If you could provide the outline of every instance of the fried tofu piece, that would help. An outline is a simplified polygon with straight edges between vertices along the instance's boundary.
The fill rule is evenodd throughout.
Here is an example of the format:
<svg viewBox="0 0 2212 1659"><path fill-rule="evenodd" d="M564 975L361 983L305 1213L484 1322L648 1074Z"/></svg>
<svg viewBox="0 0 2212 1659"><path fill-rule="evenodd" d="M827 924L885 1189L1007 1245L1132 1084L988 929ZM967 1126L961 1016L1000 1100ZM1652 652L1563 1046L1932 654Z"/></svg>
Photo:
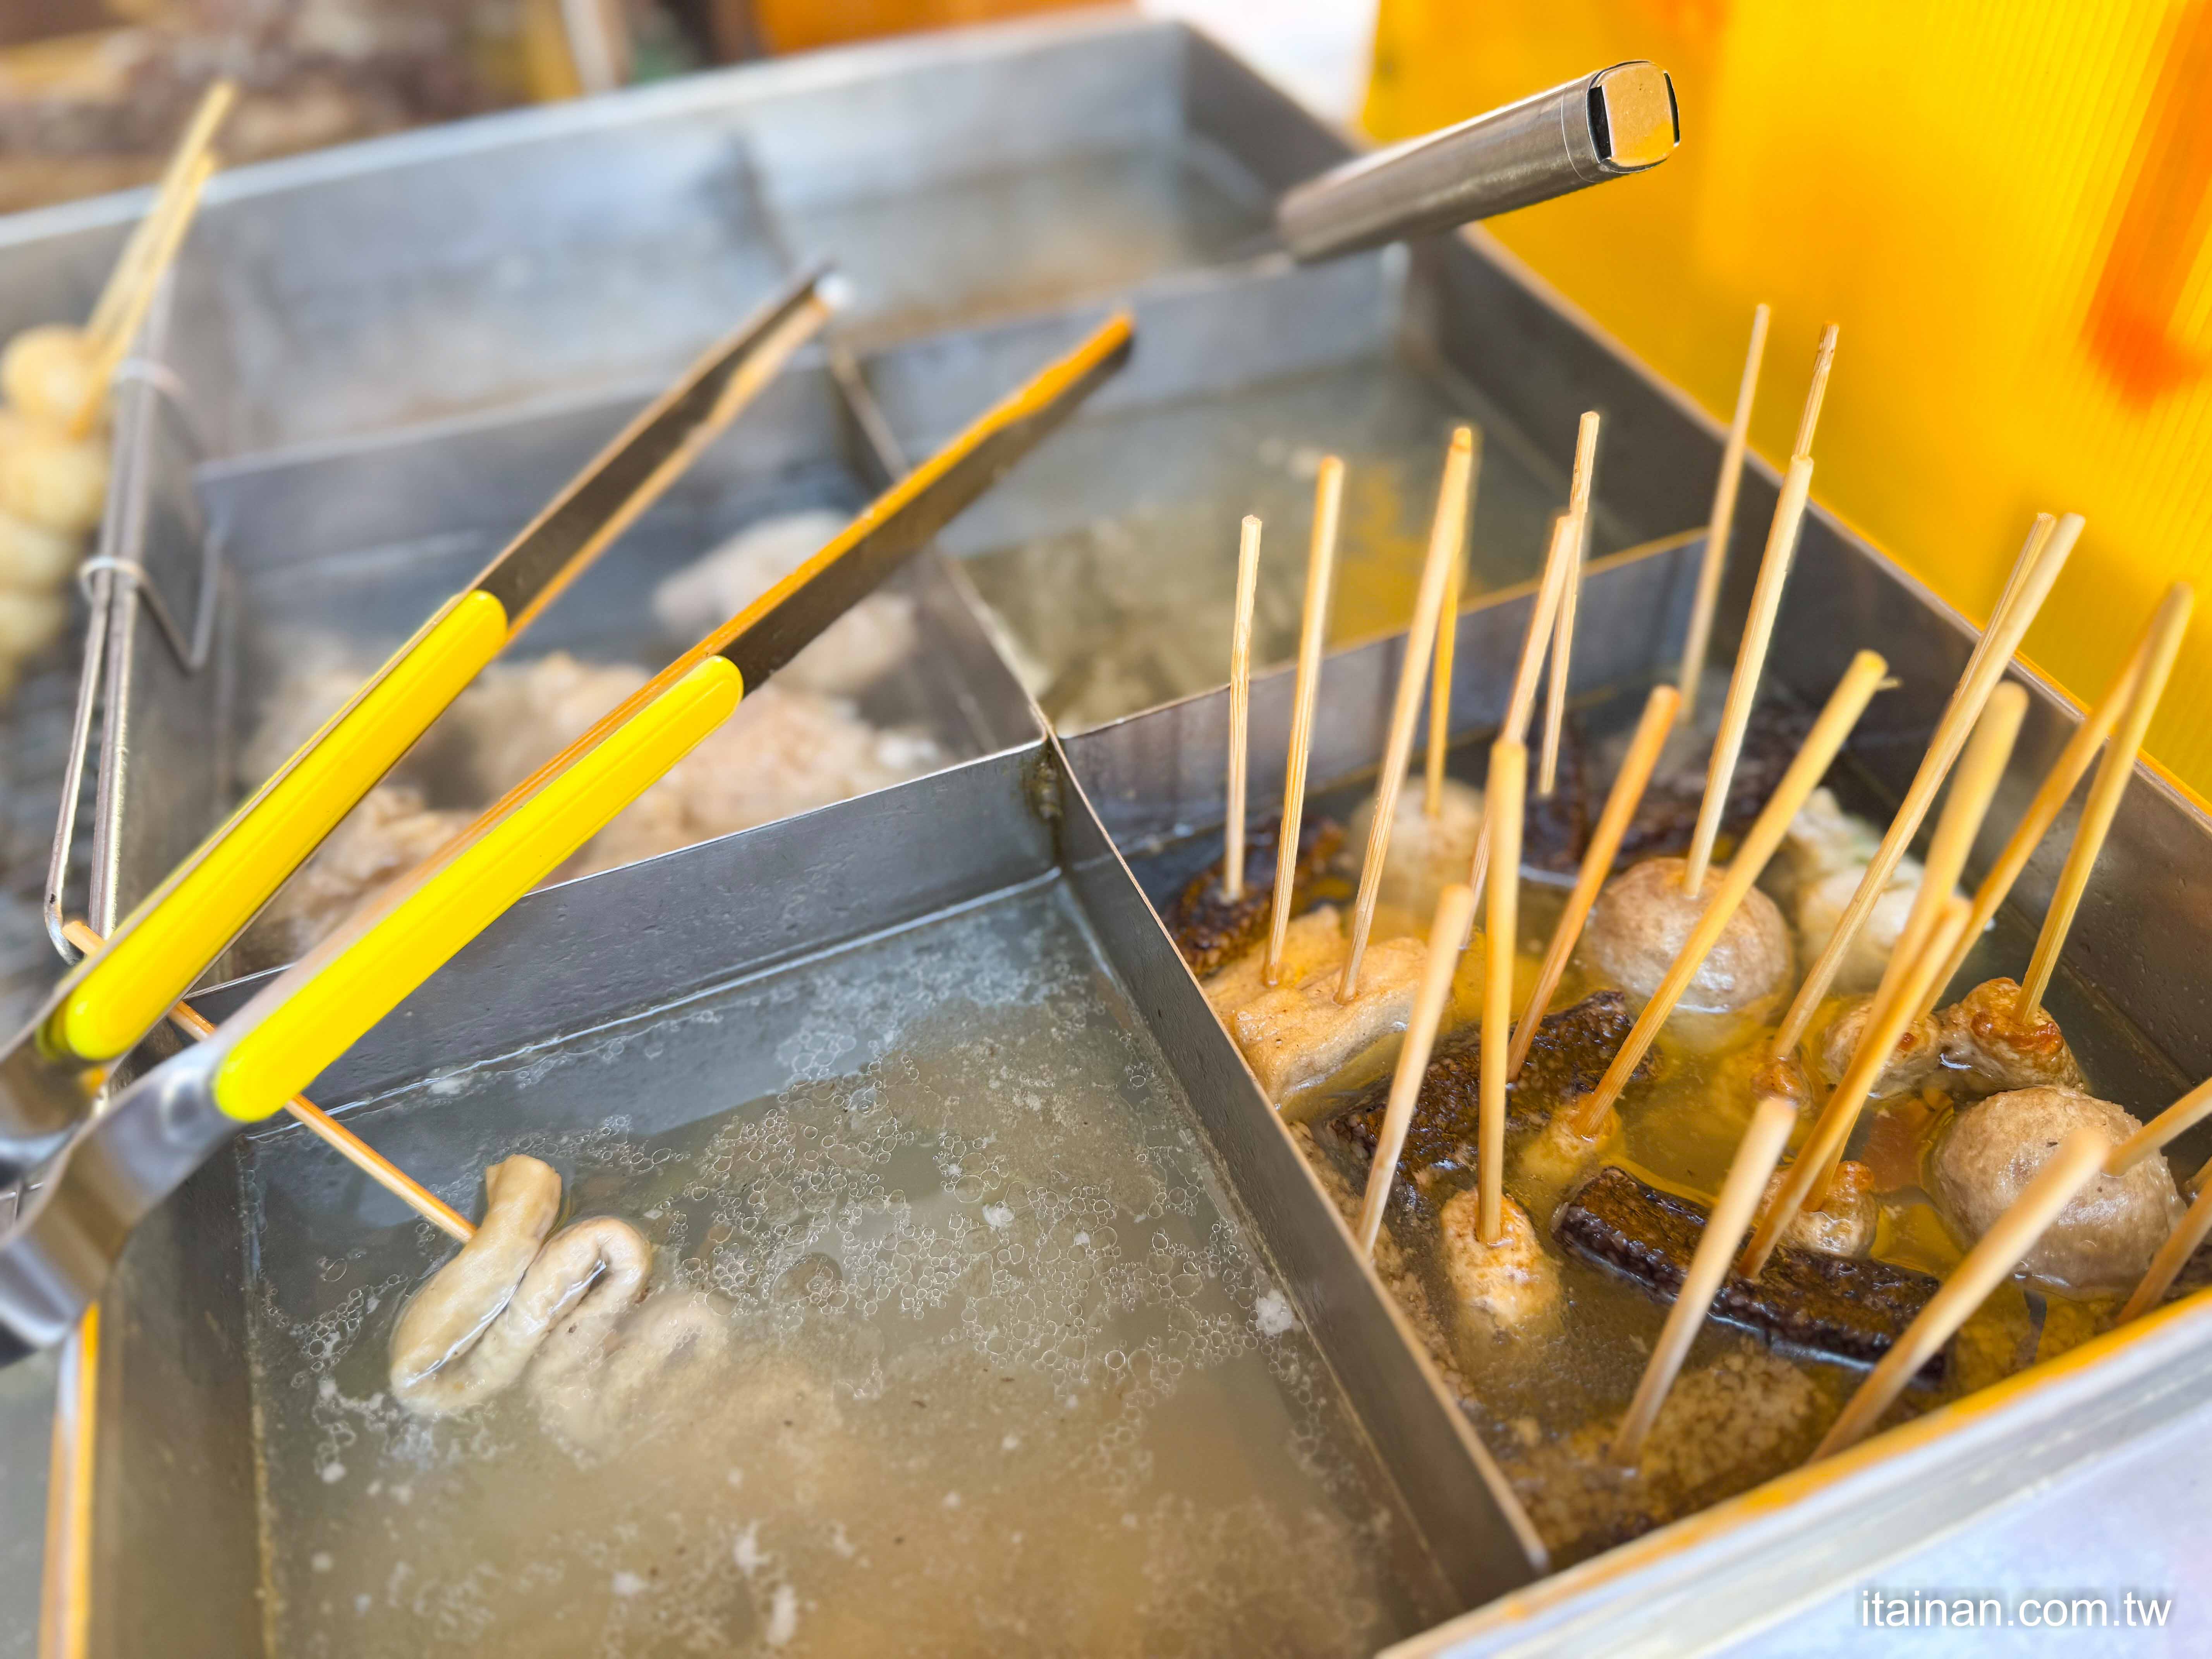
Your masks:
<svg viewBox="0 0 2212 1659"><path fill-rule="evenodd" d="M1357 995L1347 1004L1337 1000L1342 959L1294 981L1286 972L1280 985L1259 995L1233 1015L1231 1032L1271 1100L1280 1101L1297 1087L1334 1073L1374 1042L1407 1024L1426 951L1422 940L1408 937L1370 943L1363 959Z"/></svg>

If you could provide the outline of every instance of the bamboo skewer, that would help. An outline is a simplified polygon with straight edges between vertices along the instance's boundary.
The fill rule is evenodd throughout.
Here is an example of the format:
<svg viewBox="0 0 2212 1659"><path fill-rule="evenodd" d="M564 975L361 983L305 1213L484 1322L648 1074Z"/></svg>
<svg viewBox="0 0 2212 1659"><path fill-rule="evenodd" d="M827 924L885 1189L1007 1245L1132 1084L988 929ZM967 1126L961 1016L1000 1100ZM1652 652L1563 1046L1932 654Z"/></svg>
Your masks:
<svg viewBox="0 0 2212 1659"><path fill-rule="evenodd" d="M1464 531L1473 446L1471 428L1462 426L1455 430L1446 456L1428 551L1407 638L1400 681L1387 737L1349 939L1349 949L1337 994L1340 1004L1349 1004L1357 994L1358 981L1394 833L1395 818L1443 605L1449 570L1457 559Z"/></svg>
<svg viewBox="0 0 2212 1659"><path fill-rule="evenodd" d="M1785 1097L1769 1094L1761 1098L1738 1146L1678 1293L1611 1449L1613 1462L1629 1468L1638 1463L1645 1440L1729 1271L1729 1266L1787 1140L1796 1115L1796 1105Z"/></svg>
<svg viewBox="0 0 2212 1659"><path fill-rule="evenodd" d="M2008 761L2028 702L2026 690L2008 682L1995 689L1956 769L1930 844L1920 884L1877 990L1877 1000L1887 1000L1923 952L1938 914L1953 895ZM1948 951L1942 961L1932 965L1927 996L1938 999L1945 986L1934 976L1948 960ZM1920 1012L1916 1004L1906 1014L1907 1024Z"/></svg>
<svg viewBox="0 0 2212 1659"><path fill-rule="evenodd" d="M2083 520L2070 513L2053 528L2039 521L2021 556L2022 563L1954 691L1909 789L1827 945L1803 981L1771 1045L1770 1056L1777 1060L1790 1057L1841 964L1844 953L1879 898L1995 686L2002 679L2022 635L2036 615L2077 540Z"/></svg>
<svg viewBox="0 0 2212 1659"><path fill-rule="evenodd" d="M2179 1224L2157 1250L2142 1279L2115 1318L2115 1325L2124 1325L2148 1311L2161 1301L2180 1272L2212 1231L2212 1181L2205 1182ZM2115 1173L2109 1159L2106 1166L2106 1173Z"/></svg>
<svg viewBox="0 0 2212 1659"><path fill-rule="evenodd" d="M1802 526L1814 465L1809 452L1833 358L1838 330L1832 323L1823 333L1800 424L1796 447L1787 469L1762 556L1750 611L1735 664L1709 765L1707 782L1685 865L1684 891L1694 896L1701 890L1723 817Z"/></svg>
<svg viewBox="0 0 2212 1659"><path fill-rule="evenodd" d="M138 277L165 213L176 202L236 100L237 83L223 78L208 87L165 167L153 204L131 234L86 322L85 331L97 345L115 330L131 292L140 285Z"/></svg>
<svg viewBox="0 0 2212 1659"><path fill-rule="evenodd" d="M1264 982L1271 988L1279 983L1292 899L1316 701L1341 505L1344 465L1340 457L1325 456L1318 471L1297 671L1283 810L1279 832L1273 899L1268 947L1263 971Z"/></svg>
<svg viewBox="0 0 2212 1659"><path fill-rule="evenodd" d="M2106 1174L2119 1176L2212 1114L2212 1079L2191 1090L2113 1148L2106 1164Z"/></svg>
<svg viewBox="0 0 2212 1659"><path fill-rule="evenodd" d="M472 1224L304 1097L294 1097L286 1108L299 1121L375 1182L451 1237L465 1243L474 1234ZM168 1012L169 1021L197 1041L212 1035L215 1027L187 1003L179 1002ZM105 940L84 922L72 921L64 924L64 935L82 951L89 954L102 948Z"/></svg>
<svg viewBox="0 0 2212 1659"><path fill-rule="evenodd" d="M177 201L167 208L149 245L134 283L125 296L112 330L94 342L90 388L70 423L70 436L82 439L96 422L112 376L132 343L163 277L190 228L202 190L216 168L212 156L202 155L191 168Z"/></svg>
<svg viewBox="0 0 2212 1659"><path fill-rule="evenodd" d="M1486 837L1496 842L1494 859L1499 879L1490 888L1487 901L1485 989L1482 1006L1479 1123L1480 1196L1477 1236L1484 1244L1494 1244L1501 1238L1507 1071L1517 927L1517 888L1526 787L1527 753L1523 743L1510 738L1498 739L1492 747L1486 791Z"/></svg>
<svg viewBox="0 0 2212 1659"><path fill-rule="evenodd" d="M1425 777L1425 816L1432 823L1441 817L1450 727L1449 721L1457 620L1462 601L1467 556L1465 540L1471 533L1474 507L1480 471L1481 440L1480 430L1468 427L1471 444L1466 517L1461 550L1449 563L1434 654Z"/></svg>
<svg viewBox="0 0 2212 1659"><path fill-rule="evenodd" d="M1636 1067L1779 843L1788 826L1828 768L1887 672L1887 663L1878 653L1863 650L1855 656L1784 777L1728 867L1723 879L1609 1066L1597 1090L1574 1113L1568 1126L1585 1140L1595 1138Z"/></svg>
<svg viewBox="0 0 2212 1659"><path fill-rule="evenodd" d="M2016 1018L2023 1024L2034 1018L2122 798L2131 779L2147 728L2165 689L2193 606L2193 592L2186 583L2176 583L2169 589L2153 621L2153 647L2130 692L2127 708L2100 763L2044 921L2016 1006Z"/></svg>
<svg viewBox="0 0 2212 1659"><path fill-rule="evenodd" d="M1359 1249L1371 1260L1383 1212L1438 1029L1450 995L1458 956L1471 926L1475 902L1472 889L1455 883L1444 888L1432 921L1422 980L1394 1073L1383 1121L1369 1176L1357 1229Z"/></svg>
<svg viewBox="0 0 2212 1659"><path fill-rule="evenodd" d="M1789 575L1808 498L1813 471L1811 458L1799 457L1790 462L1762 559L1749 613L1731 678L1708 768L1708 776L1690 847L1685 860L1684 891L1699 892L1709 865Z"/></svg>
<svg viewBox="0 0 2212 1659"><path fill-rule="evenodd" d="M1261 520L1249 514L1242 520L1235 617L1232 629L1230 684L1230 728L1223 890L1232 904L1243 897L1248 776L1250 664L1257 574L1261 538Z"/></svg>
<svg viewBox="0 0 2212 1659"><path fill-rule="evenodd" d="M2097 1130L2083 1127L2070 1133L2023 1191L1964 1259L1857 1389L1812 1455L1815 1462L1849 1448L1870 1430L1919 1370L2013 1272L2057 1215L2100 1168L2107 1146Z"/></svg>
<svg viewBox="0 0 2212 1659"><path fill-rule="evenodd" d="M1858 1048L1808 1137L1784 1185L1762 1217L1736 1268L1746 1278L1757 1278L1796 1215L1824 1201L1833 1173L1870 1091L1907 1025L1927 981L1948 954L1957 930L1963 927L1968 909L1965 901L1953 897L1939 915L1929 946L1887 996L1871 1006Z"/></svg>
<svg viewBox="0 0 2212 1659"><path fill-rule="evenodd" d="M1550 940L1529 1000L1515 1030L1507 1068L1508 1081L1517 1078L1583 928L1608 874L1672 729L1682 698L1673 687L1654 686L1591 836L1577 879Z"/></svg>
<svg viewBox="0 0 2212 1659"><path fill-rule="evenodd" d="M1567 572L1570 553L1568 515L1562 514L1553 520L1546 565L1536 593L1500 736L1525 743L1546 650L1550 642ZM1480 897L1482 894L1492 849L1486 818L1476 839L1468 884Z"/></svg>
<svg viewBox="0 0 2212 1659"><path fill-rule="evenodd" d="M1770 307L1762 302L1755 307L1749 344L1716 488L1679 682L1683 720L1692 720L1709 647L1720 581L1725 567L1747 447L1748 430L1771 316Z"/></svg>
<svg viewBox="0 0 2212 1659"><path fill-rule="evenodd" d="M1547 799L1553 793L1569 684L1571 645L1588 543L1595 447L1601 419L1595 410L1584 412L1580 419L1567 513L1572 526L1570 561L1557 615L1539 774L1538 793Z"/></svg>
<svg viewBox="0 0 2212 1659"><path fill-rule="evenodd" d="M2079 725L2047 774L2009 840L1975 894L1967 929L1953 957L1937 978L1938 992L1955 977L1976 941L1987 928L2041 842L2058 817L2092 760L2124 713L2155 638L2155 612L2107 690L2105 697Z"/></svg>

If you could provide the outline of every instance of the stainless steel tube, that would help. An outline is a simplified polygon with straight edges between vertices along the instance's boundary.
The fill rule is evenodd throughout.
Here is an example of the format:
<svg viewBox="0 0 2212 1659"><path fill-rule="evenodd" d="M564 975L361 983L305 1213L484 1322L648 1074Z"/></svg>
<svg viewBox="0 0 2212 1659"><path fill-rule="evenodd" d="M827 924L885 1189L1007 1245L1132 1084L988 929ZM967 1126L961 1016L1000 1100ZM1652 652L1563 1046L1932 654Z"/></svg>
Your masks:
<svg viewBox="0 0 2212 1659"><path fill-rule="evenodd" d="M1671 81L1664 70L1645 60L1619 64L1333 170L1286 191L1277 207L1276 225L1284 246L1301 262L1326 258L1510 211L1656 166L1679 143L1680 122Z"/></svg>

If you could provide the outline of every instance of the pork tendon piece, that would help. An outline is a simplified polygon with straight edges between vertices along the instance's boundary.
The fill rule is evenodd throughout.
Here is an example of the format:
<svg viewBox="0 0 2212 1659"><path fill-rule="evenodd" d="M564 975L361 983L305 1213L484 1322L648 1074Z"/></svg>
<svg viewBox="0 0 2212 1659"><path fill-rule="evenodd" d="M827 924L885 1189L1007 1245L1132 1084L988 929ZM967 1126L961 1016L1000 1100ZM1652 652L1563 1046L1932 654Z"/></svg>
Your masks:
<svg viewBox="0 0 2212 1659"><path fill-rule="evenodd" d="M1348 1005L1337 1001L1341 968L1328 966L1296 984L1288 981L1257 998L1233 1016L1232 1033L1270 1099L1279 1103L1296 1087L1337 1071L1385 1034L1407 1026L1426 951L1422 939L1408 937L1371 944L1362 965L1358 993Z"/></svg>
<svg viewBox="0 0 2212 1659"><path fill-rule="evenodd" d="M1575 953L1597 973L1641 1001L1656 990L1724 878L1721 867L1709 868L1702 893L1693 898L1683 891L1684 860L1668 857L1649 859L1608 882L1593 907ZM1794 966L1789 932L1773 902L1753 887L1697 971L1678 1006L1692 1013L1735 1012L1784 988Z"/></svg>
<svg viewBox="0 0 2212 1659"><path fill-rule="evenodd" d="M2021 1025L2017 1014L2020 986L2002 976L1977 986L1955 1004L1936 1014L1947 1065L1975 1073L1975 1094L2046 1088L2086 1093L2087 1082L2054 1018L2040 1008L2031 1024Z"/></svg>
<svg viewBox="0 0 2212 1659"><path fill-rule="evenodd" d="M1871 1086L1869 1097L1877 1099L1919 1087L1937 1074L1944 1059L1942 1031L1934 1018L1922 1018L1908 1028ZM1871 1011L1872 1000L1867 998L1853 1004L1837 1015L1820 1036L1820 1067L1825 1080L1832 1085L1839 1081L1850 1063Z"/></svg>
<svg viewBox="0 0 2212 1659"><path fill-rule="evenodd" d="M1824 1255L1784 1244L1756 1281L1730 1273L1715 1300L1712 1316L1751 1330L1781 1347L1867 1366L1880 1360L1941 1285L1934 1277L1877 1261ZM1666 1303L1678 1295L1709 1213L1704 1206L1650 1188L1620 1168L1607 1165L1556 1212L1553 1230L1562 1243L1590 1261L1615 1268ZM1917 1381L1932 1385L1942 1378L1946 1358L1940 1354L1923 1368Z"/></svg>
<svg viewBox="0 0 2212 1659"><path fill-rule="evenodd" d="M1817 1209L1808 1204L1800 1207L1784 1234L1785 1243L1817 1254L1842 1257L1858 1257L1867 1255L1874 1238L1877 1212L1873 1194L1873 1172L1866 1164L1846 1160L1838 1164L1825 1200ZM1778 1169L1769 1180L1759 1209L1771 1203L1789 1177L1787 1169Z"/></svg>
<svg viewBox="0 0 2212 1659"><path fill-rule="evenodd" d="M1497 1244L1486 1244L1479 1236L1480 1191L1473 1188L1457 1194L1443 1206L1438 1221L1445 1273L1462 1308L1484 1318L1498 1336L1524 1329L1556 1311L1562 1302L1558 1264L1545 1252L1539 1233L1525 1209L1509 1196L1503 1200L1501 1236Z"/></svg>
<svg viewBox="0 0 2212 1659"><path fill-rule="evenodd" d="M2093 1127L2116 1146L2142 1126L2121 1107L2072 1090L2037 1086L1994 1095L1959 1113L1932 1160L1934 1179L1946 1213L1977 1241L2015 1199L2069 1131ZM2123 1293L2141 1279L2156 1250L2181 1218L2184 1207L2164 1156L2153 1153L2118 1177L2100 1173L2069 1203L2022 1261L2021 1271L2077 1294Z"/></svg>
<svg viewBox="0 0 2212 1659"><path fill-rule="evenodd" d="M1349 942L1342 932L1340 914L1334 905L1323 904L1292 920L1286 928L1280 983L1297 984L1332 966L1340 968L1348 955ZM1205 981L1203 988L1217 1014L1224 1023L1271 988L1265 981L1266 951L1258 947L1238 957Z"/></svg>
<svg viewBox="0 0 2212 1659"><path fill-rule="evenodd" d="M1248 839L1243 896L1231 902L1222 890L1222 866L1218 860L1191 879L1169 909L1165 920L1171 936L1194 973L1202 979L1264 941L1269 926L1280 829L1279 818L1259 825ZM1293 908L1334 860L1345 841L1342 827L1326 818L1313 818L1302 828L1292 889Z"/></svg>
<svg viewBox="0 0 2212 1659"><path fill-rule="evenodd" d="M1542 1020L1520 1075L1507 1085L1508 1128L1516 1132L1534 1127L1594 1091L1634 1024L1627 996L1617 989L1599 992ZM1400 1164L1413 1173L1439 1166L1472 1170L1476 1167L1480 1113L1480 1032L1479 1022L1470 1022L1439 1042L1424 1074ZM1342 1121L1345 1133L1371 1158L1386 1109L1389 1080L1383 1078L1364 1090ZM1654 1068L1648 1054L1634 1073L1637 1080L1648 1080Z"/></svg>

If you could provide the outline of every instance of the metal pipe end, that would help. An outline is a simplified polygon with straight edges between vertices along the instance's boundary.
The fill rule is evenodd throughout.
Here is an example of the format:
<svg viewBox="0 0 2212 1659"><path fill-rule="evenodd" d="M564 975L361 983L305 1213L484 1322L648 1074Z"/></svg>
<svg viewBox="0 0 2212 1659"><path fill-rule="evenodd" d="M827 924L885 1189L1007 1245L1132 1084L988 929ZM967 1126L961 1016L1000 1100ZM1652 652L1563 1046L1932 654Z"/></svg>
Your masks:
<svg viewBox="0 0 2212 1659"><path fill-rule="evenodd" d="M1618 64L1591 77L1587 94L1589 125L1600 165L1609 173L1622 174L1644 170L1666 160L1680 141L1679 107L1670 75L1652 62L1639 60Z"/></svg>

